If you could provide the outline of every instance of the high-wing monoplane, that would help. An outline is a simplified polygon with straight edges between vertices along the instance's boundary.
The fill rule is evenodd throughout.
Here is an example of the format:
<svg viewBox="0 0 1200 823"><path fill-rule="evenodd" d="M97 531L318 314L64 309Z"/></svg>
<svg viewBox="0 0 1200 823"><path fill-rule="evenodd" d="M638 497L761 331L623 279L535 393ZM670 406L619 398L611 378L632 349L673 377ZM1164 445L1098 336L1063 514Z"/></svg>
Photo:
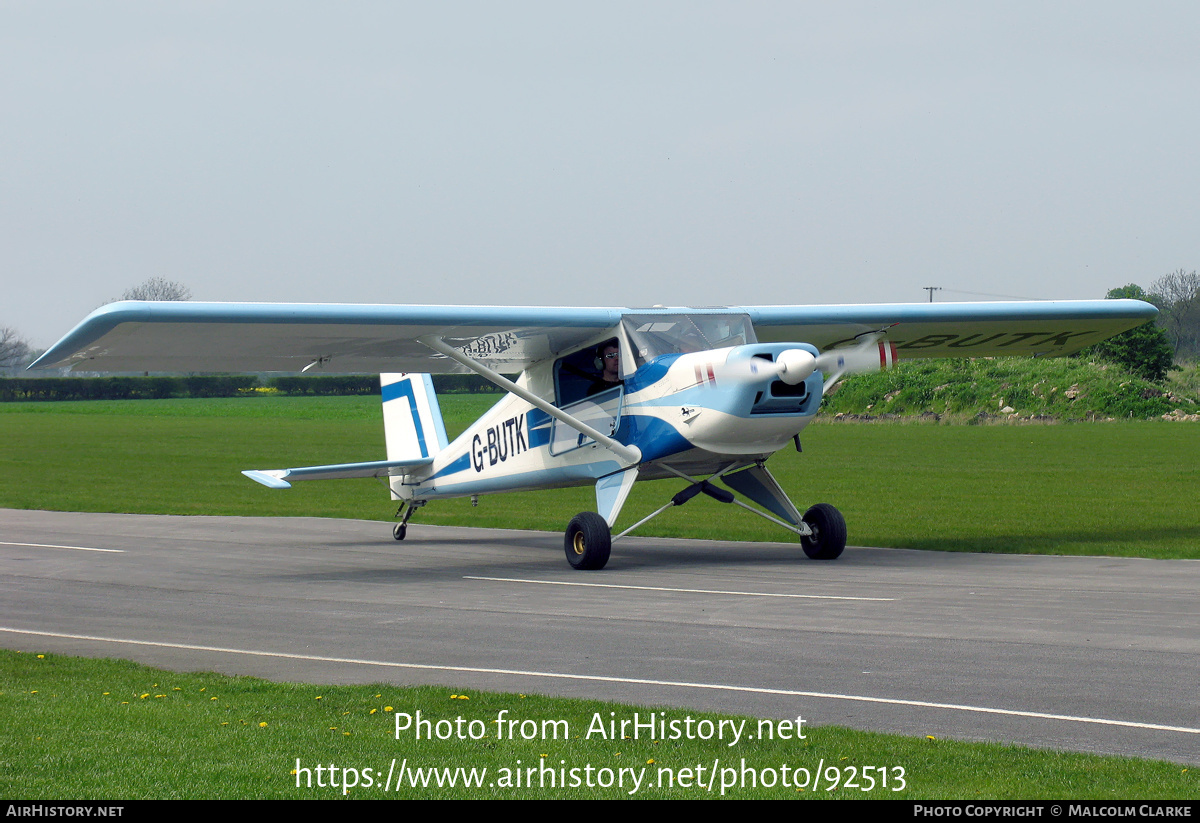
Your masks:
<svg viewBox="0 0 1200 823"><path fill-rule="evenodd" d="M834 506L818 502L801 513L764 464L773 453L793 443L817 413L823 396L846 374L887 368L902 358L1066 355L1154 318L1154 306L1131 300L644 309L143 302L121 302L99 308L41 357L33 367L112 372L308 372L381 373L387 459L373 462L243 472L265 486L283 489L302 479L384 477L400 506L392 536L402 541L415 511L435 499L518 490L594 484L597 510L578 513L565 529L566 558L575 569L600 569L608 562L612 541L701 493L743 507L799 535L804 551L812 559L834 559L842 553L847 537L845 520ZM477 373L509 393L450 444L429 375L441 373ZM612 529L635 481L667 478L688 484L654 513L613 536Z"/></svg>

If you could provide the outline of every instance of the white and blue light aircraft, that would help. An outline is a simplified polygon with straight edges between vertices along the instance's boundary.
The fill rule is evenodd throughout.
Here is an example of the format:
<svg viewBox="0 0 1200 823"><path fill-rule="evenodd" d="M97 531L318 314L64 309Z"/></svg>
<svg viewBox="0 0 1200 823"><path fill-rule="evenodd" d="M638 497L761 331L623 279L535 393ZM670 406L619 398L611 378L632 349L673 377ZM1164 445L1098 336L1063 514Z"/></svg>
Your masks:
<svg viewBox="0 0 1200 823"><path fill-rule="evenodd" d="M820 502L801 513L764 464L773 453L793 443L817 413L823 396L846 374L886 368L901 358L1065 355L1153 319L1155 307L1133 300L994 303L646 309L145 302L121 302L99 308L40 358L33 368L66 368L88 372L280 372L381 373L387 459L374 462L243 472L263 485L284 490L297 480L364 477L385 478L394 500L402 501L393 536L402 541L414 512L432 500L525 489L594 484L597 508L570 519L563 546L575 569L603 569L613 541L667 509L702 494L743 507L797 534L809 558L836 559L846 546L846 522L834 506ZM477 373L509 393L450 444L429 374ZM687 483L662 508L614 536L611 532L635 481L668 478Z"/></svg>

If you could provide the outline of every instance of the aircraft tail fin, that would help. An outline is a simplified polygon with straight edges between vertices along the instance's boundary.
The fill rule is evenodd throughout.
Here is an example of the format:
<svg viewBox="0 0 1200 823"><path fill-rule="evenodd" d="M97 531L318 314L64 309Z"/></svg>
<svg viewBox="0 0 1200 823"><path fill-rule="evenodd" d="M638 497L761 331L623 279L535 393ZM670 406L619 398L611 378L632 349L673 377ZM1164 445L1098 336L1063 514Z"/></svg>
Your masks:
<svg viewBox="0 0 1200 823"><path fill-rule="evenodd" d="M430 374L380 374L387 461L421 461L430 459L449 444Z"/></svg>

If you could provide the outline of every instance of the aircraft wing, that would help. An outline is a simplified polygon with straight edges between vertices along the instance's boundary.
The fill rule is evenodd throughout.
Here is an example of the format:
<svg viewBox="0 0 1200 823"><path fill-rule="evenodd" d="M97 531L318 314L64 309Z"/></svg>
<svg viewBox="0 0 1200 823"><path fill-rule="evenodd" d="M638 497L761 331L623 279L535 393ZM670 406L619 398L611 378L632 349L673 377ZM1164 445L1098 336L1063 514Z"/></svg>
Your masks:
<svg viewBox="0 0 1200 823"><path fill-rule="evenodd" d="M97 309L40 358L32 367L111 372L247 372L384 373L388 372L463 373L466 368L419 342L419 336L435 335L470 358L502 373L512 373L573 348L617 326L625 314L648 315L745 314L750 318L760 342L808 342L821 349L852 344L856 334L885 329L884 338L895 344L899 358L1067 354L1153 319L1158 310L1136 299L994 303L882 304L752 307L661 308L657 309L161 302L119 302Z"/></svg>
<svg viewBox="0 0 1200 823"><path fill-rule="evenodd" d="M466 373L465 367L416 341L419 336L433 334L497 371L511 374L618 325L622 313L619 309L337 304L275 304L124 301L98 308L33 364L35 368L68 368L79 371L128 372L299 372L311 369L316 373Z"/></svg>
<svg viewBox="0 0 1200 823"><path fill-rule="evenodd" d="M759 307L747 309L760 342L808 342L821 350L852 345L855 335L884 329L881 339L893 343L898 359L992 356L1064 356L1152 320L1159 312L1153 305L1137 300L1113 300L831 305L800 307Z"/></svg>

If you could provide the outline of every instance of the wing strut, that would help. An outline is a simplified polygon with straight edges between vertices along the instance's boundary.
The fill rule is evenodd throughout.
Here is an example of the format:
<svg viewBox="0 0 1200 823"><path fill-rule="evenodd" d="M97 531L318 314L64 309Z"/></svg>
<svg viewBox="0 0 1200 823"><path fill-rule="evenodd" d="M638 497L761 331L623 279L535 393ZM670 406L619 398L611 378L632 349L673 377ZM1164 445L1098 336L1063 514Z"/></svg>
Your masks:
<svg viewBox="0 0 1200 823"><path fill-rule="evenodd" d="M447 344L440 338L434 335L425 335L417 338L418 342L452 359L498 386L522 399L573 429L589 437L610 450L628 465L640 464L642 454L636 446L626 445L592 427L525 389L484 365L473 360Z"/></svg>

